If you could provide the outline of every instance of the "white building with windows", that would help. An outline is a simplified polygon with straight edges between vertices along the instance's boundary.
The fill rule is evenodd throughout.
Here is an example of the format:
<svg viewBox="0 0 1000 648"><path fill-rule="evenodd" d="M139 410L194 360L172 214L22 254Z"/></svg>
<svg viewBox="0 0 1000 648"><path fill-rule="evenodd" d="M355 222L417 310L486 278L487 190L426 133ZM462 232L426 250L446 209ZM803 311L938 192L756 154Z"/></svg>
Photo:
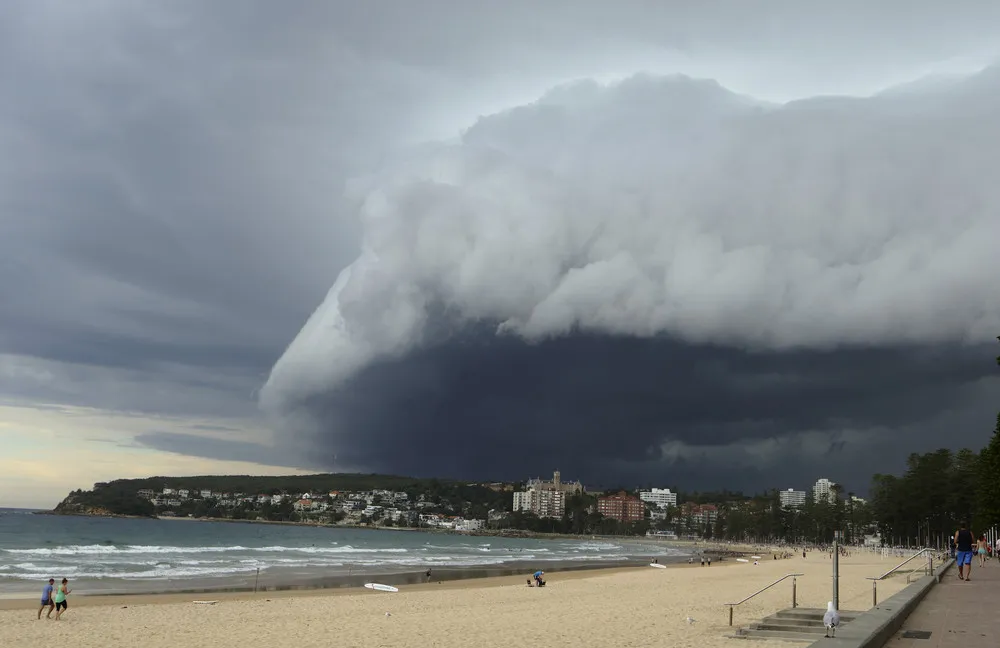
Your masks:
<svg viewBox="0 0 1000 648"><path fill-rule="evenodd" d="M818 503L823 502L834 503L837 498L836 492L833 489L834 483L825 478L818 479L813 488L814 501Z"/></svg>
<svg viewBox="0 0 1000 648"><path fill-rule="evenodd" d="M781 508L799 508L805 505L806 499L806 491L800 491L791 488L781 491L779 494Z"/></svg>
<svg viewBox="0 0 1000 648"><path fill-rule="evenodd" d="M677 494L672 492L669 488L666 489L652 488L653 489L640 491L639 496L642 501L653 505L659 508L664 509L668 507L677 507Z"/></svg>
<svg viewBox="0 0 1000 648"><path fill-rule="evenodd" d="M539 517L562 517L565 510L566 492L559 490L540 490L532 488L528 490L513 493L513 511L530 511Z"/></svg>

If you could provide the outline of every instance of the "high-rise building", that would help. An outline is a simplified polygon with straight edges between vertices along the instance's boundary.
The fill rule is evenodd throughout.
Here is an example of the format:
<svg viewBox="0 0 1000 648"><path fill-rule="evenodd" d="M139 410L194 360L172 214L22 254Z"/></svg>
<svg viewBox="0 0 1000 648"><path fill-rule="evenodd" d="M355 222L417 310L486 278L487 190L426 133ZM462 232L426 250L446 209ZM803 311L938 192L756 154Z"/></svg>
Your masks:
<svg viewBox="0 0 1000 648"><path fill-rule="evenodd" d="M814 501L818 503L823 502L834 503L837 498L836 492L833 489L834 483L825 478L820 478L815 484L813 488Z"/></svg>
<svg viewBox="0 0 1000 648"><path fill-rule="evenodd" d="M781 507L786 508L798 508L804 506L806 499L806 491L799 491L790 488L779 493L780 503Z"/></svg>
<svg viewBox="0 0 1000 648"><path fill-rule="evenodd" d="M660 508L677 507L677 494L672 492L669 488L667 489L651 488L653 489L640 491L639 496L642 501L648 503L652 504Z"/></svg>
<svg viewBox="0 0 1000 648"><path fill-rule="evenodd" d="M628 495L624 492L618 493L620 494L598 498L597 507L599 512L606 517L615 519L624 522L629 522L640 521L644 519L645 512L643 503L639 498Z"/></svg>
<svg viewBox="0 0 1000 648"><path fill-rule="evenodd" d="M530 511L539 517L562 517L565 509L566 492L558 490L550 490L531 489L513 493L513 511Z"/></svg>

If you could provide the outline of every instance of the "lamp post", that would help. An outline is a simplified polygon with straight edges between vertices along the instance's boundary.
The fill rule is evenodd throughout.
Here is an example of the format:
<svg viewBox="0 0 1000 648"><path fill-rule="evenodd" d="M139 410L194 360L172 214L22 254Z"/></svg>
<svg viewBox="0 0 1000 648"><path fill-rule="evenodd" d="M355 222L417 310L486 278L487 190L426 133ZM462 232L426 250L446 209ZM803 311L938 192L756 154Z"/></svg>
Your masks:
<svg viewBox="0 0 1000 648"><path fill-rule="evenodd" d="M839 530L835 534L833 545L832 566L833 573L832 578L832 600L834 609L839 610Z"/></svg>

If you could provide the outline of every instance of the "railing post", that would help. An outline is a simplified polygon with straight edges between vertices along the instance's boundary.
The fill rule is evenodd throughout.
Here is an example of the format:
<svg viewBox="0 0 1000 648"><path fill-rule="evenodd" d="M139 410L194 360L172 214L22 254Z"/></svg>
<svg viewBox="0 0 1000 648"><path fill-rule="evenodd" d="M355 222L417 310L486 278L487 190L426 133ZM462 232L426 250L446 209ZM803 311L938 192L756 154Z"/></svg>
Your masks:
<svg viewBox="0 0 1000 648"><path fill-rule="evenodd" d="M873 608L877 606L877 580L873 578L873 592L872 597L873 595L872 602Z"/></svg>
<svg viewBox="0 0 1000 648"><path fill-rule="evenodd" d="M792 607L793 609L797 607L797 581L796 577L793 577L792 586Z"/></svg>
<svg viewBox="0 0 1000 648"><path fill-rule="evenodd" d="M729 626L733 626L733 607L731 604L729 607Z"/></svg>

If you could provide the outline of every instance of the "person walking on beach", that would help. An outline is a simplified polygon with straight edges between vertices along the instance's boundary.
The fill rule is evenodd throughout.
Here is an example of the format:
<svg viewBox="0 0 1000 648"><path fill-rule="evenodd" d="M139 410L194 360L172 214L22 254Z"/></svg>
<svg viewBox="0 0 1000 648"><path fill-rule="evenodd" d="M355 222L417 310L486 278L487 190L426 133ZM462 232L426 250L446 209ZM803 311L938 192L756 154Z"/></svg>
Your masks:
<svg viewBox="0 0 1000 648"><path fill-rule="evenodd" d="M960 580L970 581L971 567L973 552L973 547L975 540L971 531L967 529L967 524L963 523L955 534L954 539L956 547L956 562Z"/></svg>
<svg viewBox="0 0 1000 648"><path fill-rule="evenodd" d="M68 587L68 579L63 578L56 592L55 599L56 615L55 620L58 621L61 615L68 607L66 597L71 591Z"/></svg>
<svg viewBox="0 0 1000 648"><path fill-rule="evenodd" d="M49 610L46 616L50 618L55 606L53 599L53 594L55 579L50 578L47 585L43 589L41 600L41 606L38 612L38 618L40 621L42 610L48 606Z"/></svg>

